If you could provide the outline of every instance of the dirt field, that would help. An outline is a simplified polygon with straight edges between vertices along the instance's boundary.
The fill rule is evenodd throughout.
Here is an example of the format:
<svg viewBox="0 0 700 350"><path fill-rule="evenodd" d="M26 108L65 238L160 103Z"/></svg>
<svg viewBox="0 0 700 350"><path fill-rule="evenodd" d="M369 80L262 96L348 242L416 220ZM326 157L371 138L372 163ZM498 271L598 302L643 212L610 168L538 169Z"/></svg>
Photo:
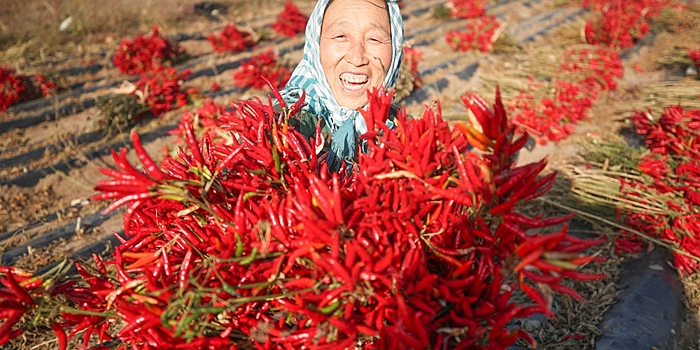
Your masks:
<svg viewBox="0 0 700 350"><path fill-rule="evenodd" d="M236 62L273 47L291 62L299 62L304 38L278 39L263 43L252 51L235 54L216 54L203 36L222 29L227 20L256 29L268 28L285 2L281 0L241 1L225 0L218 1L228 9L227 14L205 15L195 11L194 1L176 0L165 2L146 0L93 1L63 0L4 0L0 16L0 65L8 65L25 74L39 73L54 78L63 89L56 96L15 106L0 116L0 246L1 262L36 270L66 258L86 257L93 253L107 253L114 240L112 232L121 232L121 211L105 216L98 213L106 204L88 201L95 183L105 177L96 169L115 166L108 151L128 144L128 132L104 138L99 129L100 114L94 102L129 77L118 72L110 61L115 45L123 37L146 32L154 25L159 25L167 36L185 38L178 43L193 57L180 65L192 68L198 77L185 82L186 86L196 88L206 94L215 82L225 91L214 98L218 103L264 95L264 91L233 89L231 71ZM438 0L410 0L403 9L407 41L424 54L419 67L424 86L404 100L409 114L420 115L425 105L439 98L445 115L456 120L465 118L463 103L459 98L465 91L478 92L491 100L495 83L527 84L526 71L542 58L556 65L556 53L562 46L580 44L580 29L589 14L579 8L564 6L560 0L492 0L488 11L508 26L502 34L512 43L499 53L454 53L443 39L447 31L464 25L459 20L444 21L433 18L433 8L445 2ZM675 47L698 41L700 30L670 33L661 28L622 57L626 72L616 92L601 95L588 120L579 125L575 134L561 143L538 148L536 152L523 155L522 162L549 155L552 170L576 160L581 143L613 137L629 124L625 120L635 109L660 108L664 98L689 107L700 107L700 81L685 77L685 67L673 60ZM174 137L167 134L182 115L182 109L138 124L136 128L143 137L146 150L160 156L171 147ZM699 310L697 278L686 279L689 313L682 341L683 349L699 349L697 319ZM53 343L39 344L41 338L26 338L16 347L40 345L37 348L53 348ZM315 0L296 0L303 13L311 13ZM59 27L69 16L73 20L66 30L60 32ZM565 349L555 344L542 348Z"/></svg>

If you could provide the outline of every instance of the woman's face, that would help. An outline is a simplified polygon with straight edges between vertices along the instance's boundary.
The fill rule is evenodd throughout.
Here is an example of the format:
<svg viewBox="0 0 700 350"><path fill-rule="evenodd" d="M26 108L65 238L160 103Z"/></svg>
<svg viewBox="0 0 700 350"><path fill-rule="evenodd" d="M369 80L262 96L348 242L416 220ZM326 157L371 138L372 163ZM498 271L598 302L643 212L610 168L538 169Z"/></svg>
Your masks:
<svg viewBox="0 0 700 350"><path fill-rule="evenodd" d="M333 94L339 105L351 109L359 109L367 104L366 90L370 88L378 88L382 86L392 58L391 29L385 0L334 0L326 9L322 26L320 42L320 58L323 69Z"/></svg>

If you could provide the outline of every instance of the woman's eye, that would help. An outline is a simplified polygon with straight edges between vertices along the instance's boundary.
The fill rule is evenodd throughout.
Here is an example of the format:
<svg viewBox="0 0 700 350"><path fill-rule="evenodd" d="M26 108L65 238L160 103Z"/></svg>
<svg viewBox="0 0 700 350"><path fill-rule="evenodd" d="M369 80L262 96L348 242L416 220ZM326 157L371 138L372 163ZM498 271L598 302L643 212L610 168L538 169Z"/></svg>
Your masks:
<svg viewBox="0 0 700 350"><path fill-rule="evenodd" d="M373 35L366 38L368 38L367 40L374 43L379 43L386 42L387 40L386 38L380 35Z"/></svg>

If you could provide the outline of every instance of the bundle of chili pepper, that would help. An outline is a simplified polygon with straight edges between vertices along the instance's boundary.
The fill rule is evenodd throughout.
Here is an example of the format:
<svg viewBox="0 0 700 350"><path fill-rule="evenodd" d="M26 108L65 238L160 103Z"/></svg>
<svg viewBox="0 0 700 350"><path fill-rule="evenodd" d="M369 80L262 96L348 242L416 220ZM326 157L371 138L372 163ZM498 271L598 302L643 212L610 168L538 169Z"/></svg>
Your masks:
<svg viewBox="0 0 700 350"><path fill-rule="evenodd" d="M422 52L416 49L407 46L404 49L403 61L401 65L397 82L395 86L394 94L395 98L399 101L410 95L412 91L421 87L422 85L422 80L419 73L418 64L423 61Z"/></svg>
<svg viewBox="0 0 700 350"><path fill-rule="evenodd" d="M700 48L695 48L693 49L689 49L688 52L688 56L691 60L696 68L696 69L700 70Z"/></svg>
<svg viewBox="0 0 700 350"><path fill-rule="evenodd" d="M108 134L115 131L120 132L129 128L148 115L158 117L167 112L186 106L200 96L196 89L184 87L183 82L190 73L189 69L180 72L175 68L168 68L155 72L142 74L135 84L126 82L118 89L116 94L98 100L98 106L102 119L100 120L102 127Z"/></svg>
<svg viewBox="0 0 700 350"><path fill-rule="evenodd" d="M495 16L491 15L485 15L480 17L468 20L466 28L461 30L451 30L444 36L448 44L453 50L464 52L472 50L479 50L486 53L492 49L495 39L495 34L500 26Z"/></svg>
<svg viewBox="0 0 700 350"><path fill-rule="evenodd" d="M136 89L131 93L138 96L141 103L149 107L151 113L157 117L166 112L175 109L180 108L190 103L193 98L197 96L197 91L193 88L186 88L182 86L183 81L189 76L192 70L188 69L179 72L176 68L168 68L156 72L143 74L136 83Z"/></svg>
<svg viewBox="0 0 700 350"><path fill-rule="evenodd" d="M0 112L3 112L12 105L34 99L42 95L47 96L56 91L57 87L52 82L47 80L44 76L40 75L28 76L16 73L12 68L4 66L0 66Z"/></svg>
<svg viewBox="0 0 700 350"><path fill-rule="evenodd" d="M240 67L233 72L234 85L238 87L244 88L263 89L266 85L266 81L270 82L277 88L282 88L287 82L291 76L291 70L278 60L278 55L271 49L242 62Z"/></svg>
<svg viewBox="0 0 700 350"><path fill-rule="evenodd" d="M117 47L113 57L113 62L118 69L123 73L128 74L139 74L156 71L160 70L169 66L184 52L177 44L173 45L169 39L161 36L158 27L154 26L150 35L146 35L140 34L136 37L132 39L127 38L123 39Z"/></svg>
<svg viewBox="0 0 700 350"><path fill-rule="evenodd" d="M244 50L253 46L255 42L250 32L239 30L234 24L227 24L225 28L217 35L213 34L208 35L207 39L211 44L215 51L221 53L227 52L234 53Z"/></svg>
<svg viewBox="0 0 700 350"><path fill-rule="evenodd" d="M135 349L230 348L252 349L337 348L406 349L410 348L505 349L519 338L535 343L527 332L506 326L514 318L542 312L552 317L548 297L554 291L580 298L576 292L559 283L565 278L592 279L604 277L578 272L578 266L597 260L580 252L599 241L584 241L568 235L564 224L571 216L547 218L527 216L516 211L518 205L543 195L554 184L556 173L540 177L546 161L514 167L514 156L524 145L528 136L515 137L498 92L492 109L480 96L466 94L463 99L473 118L452 128L438 110L427 109L421 119L410 119L402 109L389 129L386 123L392 96L380 90L369 93L369 107L361 112L370 131L360 136L364 147L351 171L344 164L338 173L329 173L320 130L308 140L288 123L302 107L303 95L297 104L287 106L273 87L282 111L276 112L271 101L250 100L233 103L231 111L214 110L221 129L231 132L230 142L214 142L208 133L198 141L191 124L184 124L186 149L158 164L145 151L137 133L132 133L133 146L143 171L128 163L125 149L112 153L119 170L100 170L112 179L99 182L94 200L114 199L106 212L125 205L124 238L108 262L97 261L96 271L79 270L84 281L61 289L80 308L91 308L89 315L103 318L86 322L84 314L65 312L56 329L86 327L95 333L101 325L118 320L126 321L111 337ZM528 305L515 304L510 295L520 289L535 302ZM104 265L112 266L117 276L109 277Z"/></svg>
<svg viewBox="0 0 700 350"><path fill-rule="evenodd" d="M291 0L286 1L283 11L278 16L275 22L271 27L273 30L281 35L288 37L293 37L305 31L306 26L308 19Z"/></svg>
<svg viewBox="0 0 700 350"><path fill-rule="evenodd" d="M483 0L451 0L447 2L446 8L450 8L451 16L457 18L469 19L478 18L485 14L486 10L487 1Z"/></svg>
<svg viewBox="0 0 700 350"><path fill-rule="evenodd" d="M638 134L644 136L644 143L650 152L639 160L637 168L644 176L643 180L622 182L622 192L628 198L636 199L643 203L648 197L662 201L661 205L666 207L664 213L624 212L626 224L650 235L668 240L677 244L680 250L696 258L675 252L675 265L684 274L691 274L700 268L700 216L696 213L694 208L700 205L700 145L697 140L700 135L700 111L695 109L686 110L680 106L666 108L658 119L654 118L650 112L637 111L632 117Z"/></svg>
<svg viewBox="0 0 700 350"><path fill-rule="evenodd" d="M413 85L414 89L420 88L422 85L422 80L419 73L418 66L419 63L424 60L423 57L423 53L419 50L414 48L408 47L404 47L404 53L402 67L406 66L406 69L408 69L408 73L413 77Z"/></svg>

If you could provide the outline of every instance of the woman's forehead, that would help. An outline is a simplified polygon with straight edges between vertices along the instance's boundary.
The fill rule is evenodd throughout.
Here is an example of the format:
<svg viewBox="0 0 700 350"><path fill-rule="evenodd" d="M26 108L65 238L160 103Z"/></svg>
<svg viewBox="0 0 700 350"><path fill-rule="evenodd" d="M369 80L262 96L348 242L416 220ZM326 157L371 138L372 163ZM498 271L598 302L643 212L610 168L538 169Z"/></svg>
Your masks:
<svg viewBox="0 0 700 350"><path fill-rule="evenodd" d="M358 11L365 12L369 15L373 14L377 14L382 17L382 21L386 20L385 24L390 27L390 18L389 9L386 3L386 0L330 0L327 5L324 14L323 19L324 25L326 17L332 17L334 22L343 19L345 13L349 11Z"/></svg>

